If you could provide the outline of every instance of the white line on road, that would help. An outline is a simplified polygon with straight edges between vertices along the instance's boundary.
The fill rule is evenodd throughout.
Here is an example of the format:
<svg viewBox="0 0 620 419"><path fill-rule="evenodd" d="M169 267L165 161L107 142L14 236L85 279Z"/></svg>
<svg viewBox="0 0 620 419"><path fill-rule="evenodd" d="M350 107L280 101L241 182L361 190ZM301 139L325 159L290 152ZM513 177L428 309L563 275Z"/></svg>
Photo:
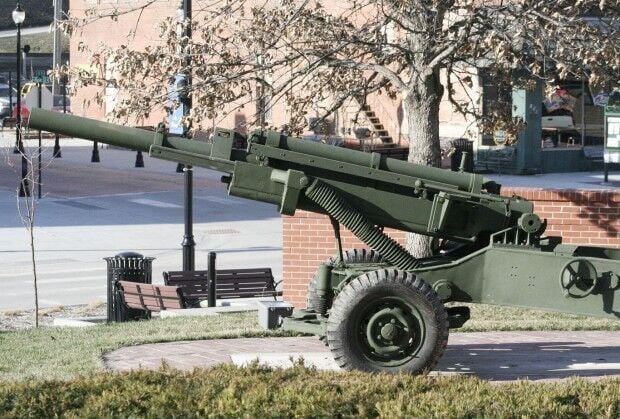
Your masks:
<svg viewBox="0 0 620 419"><path fill-rule="evenodd" d="M66 274L79 274L87 272L92 272L99 271L106 272L106 268L93 268L91 269L67 270L41 271L37 270L37 275L45 275ZM30 271L28 272L10 273L0 274L0 279L5 278L11 278L19 276L32 276L32 272Z"/></svg>
<svg viewBox="0 0 620 419"><path fill-rule="evenodd" d="M195 199L208 201L228 206L235 205L242 203L242 201L236 199L224 198L217 197L213 196L200 196Z"/></svg>
<svg viewBox="0 0 620 419"><path fill-rule="evenodd" d="M620 363L613 363L615 362L606 363L602 362L598 363L587 362L589 363L580 363L570 364L566 367L568 368L550 370L553 371L569 371L590 370L620 370Z"/></svg>
<svg viewBox="0 0 620 419"><path fill-rule="evenodd" d="M143 198L145 199L133 199L128 201L136 203L138 204L156 207L161 208L183 208L181 205L173 204L155 200L149 199Z"/></svg>
<svg viewBox="0 0 620 419"><path fill-rule="evenodd" d="M68 282L84 282L91 281L100 280L105 283L107 277L105 273L104 275L92 276L81 277L79 276L70 278L54 279L45 279L39 278L37 282L39 285L50 284L56 284ZM25 284L31 284L34 282L31 280L29 280L21 283Z"/></svg>
<svg viewBox="0 0 620 419"><path fill-rule="evenodd" d="M71 293L96 290L99 291L105 286L103 284L98 286L80 287L64 288L59 291L64 295L68 293ZM31 296L33 292L30 290L21 292L5 293L2 294L2 297L17 297L26 295ZM53 294L48 290L39 290L39 292L43 292L46 294Z"/></svg>

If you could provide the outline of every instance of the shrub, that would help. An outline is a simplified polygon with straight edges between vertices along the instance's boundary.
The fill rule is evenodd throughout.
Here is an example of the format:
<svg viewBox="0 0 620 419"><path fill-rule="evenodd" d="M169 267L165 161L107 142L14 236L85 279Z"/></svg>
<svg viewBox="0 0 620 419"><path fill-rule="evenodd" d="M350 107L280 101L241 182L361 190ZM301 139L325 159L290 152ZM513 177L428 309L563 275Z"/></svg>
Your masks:
<svg viewBox="0 0 620 419"><path fill-rule="evenodd" d="M534 384L525 382L509 384L495 384L469 377L417 377L405 375L372 375L359 372L343 373L321 372L298 365L289 370L270 370L256 365L246 368L223 365L212 369L183 372L163 368L157 371L99 374L68 381L33 381L0 385L0 417L129 417L334 417L443 417L618 417L620 413L620 379L596 381L575 380L561 383Z"/></svg>

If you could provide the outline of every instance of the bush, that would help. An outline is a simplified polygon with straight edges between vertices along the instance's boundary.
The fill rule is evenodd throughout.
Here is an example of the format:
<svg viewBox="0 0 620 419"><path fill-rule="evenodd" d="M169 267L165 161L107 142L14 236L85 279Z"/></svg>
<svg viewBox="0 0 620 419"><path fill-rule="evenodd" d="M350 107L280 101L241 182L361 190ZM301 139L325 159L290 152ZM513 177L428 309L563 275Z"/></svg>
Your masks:
<svg viewBox="0 0 620 419"><path fill-rule="evenodd" d="M109 373L90 376L70 381L35 381L0 385L0 417L53 417L57 416L80 417L285 417L433 417L591 417L618 417L620 413L620 379L593 382L574 380L562 383L533 384L525 382L509 384L494 384L468 377L426 377L373 375L357 372L346 373L320 372L299 365L287 370L269 370L256 365L246 368L224 365L213 369L181 372L164 368L154 372L145 371L117 374Z"/></svg>

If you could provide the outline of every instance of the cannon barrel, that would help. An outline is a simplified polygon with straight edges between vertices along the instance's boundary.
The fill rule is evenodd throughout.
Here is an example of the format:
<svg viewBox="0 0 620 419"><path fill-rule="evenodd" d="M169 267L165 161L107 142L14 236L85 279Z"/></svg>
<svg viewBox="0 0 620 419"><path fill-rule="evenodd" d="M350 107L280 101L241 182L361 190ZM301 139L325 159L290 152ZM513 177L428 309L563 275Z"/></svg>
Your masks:
<svg viewBox="0 0 620 419"><path fill-rule="evenodd" d="M461 173L395 160L376 153L368 153L340 148L287 136L277 132L258 130L249 135L245 149L236 142L239 133L217 127L210 142L194 141L183 137L167 135L159 130L153 132L34 108L28 121L31 127L135 150L146 151L155 158L211 169L230 174L222 179L228 184L228 194L278 205L282 214L293 215L297 209L326 213L333 217L337 214L348 214L341 223L367 241L366 233L376 226L380 226L462 241L475 242L480 236L517 224L519 216L533 212L532 204L517 197L505 198L488 192L485 178L476 174ZM364 217L364 228L360 227L358 215Z"/></svg>
<svg viewBox="0 0 620 419"><path fill-rule="evenodd" d="M393 173L414 177L427 181L439 183L463 191L473 193L480 193L482 185L488 180L483 177L475 174L454 172L438 168L422 165L382 156L377 153L370 153L335 147L328 145L281 135L277 144L269 144L285 150L293 151L304 154L327 158L340 162L344 162L365 167L371 167Z"/></svg>
<svg viewBox="0 0 620 419"><path fill-rule="evenodd" d="M28 123L31 128L43 130L73 137L80 138L138 151L149 152L151 146L154 142L154 133L146 130L109 123L89 118L74 116L35 108L31 111ZM191 141L183 137L166 135L167 145L173 148L199 154L210 155L211 149L210 143Z"/></svg>
<svg viewBox="0 0 620 419"><path fill-rule="evenodd" d="M344 149L291 137L280 135L276 141L267 141L267 145L308 155L327 158L336 162L343 162L364 167L371 167L389 172L413 177L429 182L435 182L462 191L476 194L480 192L483 185L486 181L482 176L468 173L461 173L415 164L381 156L376 153L366 153L354 150ZM57 113L36 108L30 113L29 127L74 137L81 138L139 151L149 152L154 140L153 133L145 130L113 124L93 119ZM166 142L168 147L186 152L207 156L211 155L211 143L191 141L184 137L167 135Z"/></svg>

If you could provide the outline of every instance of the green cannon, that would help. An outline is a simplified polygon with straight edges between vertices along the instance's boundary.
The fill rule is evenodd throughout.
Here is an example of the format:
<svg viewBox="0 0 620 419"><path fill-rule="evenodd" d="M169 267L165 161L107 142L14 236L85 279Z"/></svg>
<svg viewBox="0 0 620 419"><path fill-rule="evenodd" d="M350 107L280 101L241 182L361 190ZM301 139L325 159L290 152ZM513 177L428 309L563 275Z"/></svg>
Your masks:
<svg viewBox="0 0 620 419"><path fill-rule="evenodd" d="M299 209L326 214L332 222L337 252L335 256L319 266L308 287L307 306L284 320L283 328L319 335L325 339L339 365L344 368L376 371L420 373L432 369L445 349L450 328L460 328L469 318L469 308L458 303L483 303L523 307L620 319L620 279L620 249L562 244L562 237L544 236L546 222L535 215L532 203L517 196L501 196L499 185L479 175L453 172L391 159L376 153L365 153L302 140L272 131L256 131L246 136L231 130L217 128L208 143L166 134L163 126L152 132L33 108L29 127L147 152L153 157L224 172L223 180L230 195L276 204L282 214L292 215ZM433 255L417 259L383 231L384 227L433 236ZM343 225L369 247L364 249L343 250L339 234Z"/></svg>

